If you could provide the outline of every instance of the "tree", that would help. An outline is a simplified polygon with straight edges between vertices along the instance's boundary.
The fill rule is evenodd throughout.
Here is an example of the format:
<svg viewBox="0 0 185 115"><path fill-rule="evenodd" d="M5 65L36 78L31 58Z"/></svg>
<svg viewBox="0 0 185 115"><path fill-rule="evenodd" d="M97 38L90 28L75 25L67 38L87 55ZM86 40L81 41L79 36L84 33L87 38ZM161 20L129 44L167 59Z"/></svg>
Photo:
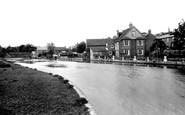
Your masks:
<svg viewBox="0 0 185 115"><path fill-rule="evenodd" d="M19 49L16 47L14 47L8 46L6 49L7 52L19 52Z"/></svg>
<svg viewBox="0 0 185 115"><path fill-rule="evenodd" d="M20 45L18 48L20 52L26 52L31 53L32 51L36 51L36 47L35 46L31 44L26 44L28 45Z"/></svg>
<svg viewBox="0 0 185 115"><path fill-rule="evenodd" d="M25 45L20 45L19 48L20 53L21 52L26 52L24 51Z"/></svg>
<svg viewBox="0 0 185 115"><path fill-rule="evenodd" d="M32 53L30 52L35 51L36 51L36 47L31 44L27 44L27 46L26 44L23 50L26 52Z"/></svg>
<svg viewBox="0 0 185 115"><path fill-rule="evenodd" d="M164 54L163 56L164 53L165 48L166 50L166 44L164 43L165 42L160 39L155 39L151 47L151 51L153 51L155 56L161 58L163 58Z"/></svg>
<svg viewBox="0 0 185 115"><path fill-rule="evenodd" d="M6 55L6 49L0 46L0 57L5 57Z"/></svg>
<svg viewBox="0 0 185 115"><path fill-rule="evenodd" d="M174 29L174 31L170 33L170 34L174 36L174 39L171 45L171 49L174 50L179 50L179 52L180 54L182 49L183 50L185 46L185 24L184 19L182 23L181 21L178 25L178 28L176 29Z"/></svg>
<svg viewBox="0 0 185 115"><path fill-rule="evenodd" d="M84 42L80 42L82 43L77 44L77 53L83 53L86 49L86 43Z"/></svg>
<svg viewBox="0 0 185 115"><path fill-rule="evenodd" d="M47 45L48 53L48 58L52 58L54 53L54 47L55 49L54 43L50 42L52 43L48 43Z"/></svg>

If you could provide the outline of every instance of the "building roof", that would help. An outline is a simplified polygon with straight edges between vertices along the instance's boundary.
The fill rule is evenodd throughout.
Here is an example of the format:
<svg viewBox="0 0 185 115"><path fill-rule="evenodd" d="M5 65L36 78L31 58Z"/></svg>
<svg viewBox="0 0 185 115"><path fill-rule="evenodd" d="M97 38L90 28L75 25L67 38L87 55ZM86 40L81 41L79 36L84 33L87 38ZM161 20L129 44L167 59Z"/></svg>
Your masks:
<svg viewBox="0 0 185 115"><path fill-rule="evenodd" d="M91 48L93 52L106 52L107 51L105 47L93 47Z"/></svg>
<svg viewBox="0 0 185 115"><path fill-rule="evenodd" d="M121 40L126 34L134 28L144 37L142 38L140 37L135 39L144 39L145 38L143 34L134 26L132 26L126 29L121 32L121 34L120 36L120 32L118 32L118 36L116 40L117 41ZM127 37L126 37L126 39L131 39Z"/></svg>
<svg viewBox="0 0 185 115"><path fill-rule="evenodd" d="M105 46L107 42L108 43L113 43L114 39L107 38L105 39L87 39L86 42L87 46Z"/></svg>
<svg viewBox="0 0 185 115"><path fill-rule="evenodd" d="M47 47L37 47L37 50L43 50L41 51L45 50L48 50Z"/></svg>
<svg viewBox="0 0 185 115"><path fill-rule="evenodd" d="M163 35L159 35L155 37L158 39L163 39L168 38L172 38L173 36L169 34L165 34Z"/></svg>

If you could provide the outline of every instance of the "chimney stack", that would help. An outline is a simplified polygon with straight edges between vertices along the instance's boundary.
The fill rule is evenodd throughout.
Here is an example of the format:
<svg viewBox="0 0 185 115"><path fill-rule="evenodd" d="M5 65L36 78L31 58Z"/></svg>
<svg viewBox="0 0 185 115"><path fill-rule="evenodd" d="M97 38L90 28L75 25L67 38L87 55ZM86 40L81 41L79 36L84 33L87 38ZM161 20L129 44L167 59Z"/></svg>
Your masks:
<svg viewBox="0 0 185 115"><path fill-rule="evenodd" d="M132 28L133 24L131 22L129 25L129 28Z"/></svg>
<svg viewBox="0 0 185 115"><path fill-rule="evenodd" d="M148 34L151 34L151 29L149 29L148 32Z"/></svg>

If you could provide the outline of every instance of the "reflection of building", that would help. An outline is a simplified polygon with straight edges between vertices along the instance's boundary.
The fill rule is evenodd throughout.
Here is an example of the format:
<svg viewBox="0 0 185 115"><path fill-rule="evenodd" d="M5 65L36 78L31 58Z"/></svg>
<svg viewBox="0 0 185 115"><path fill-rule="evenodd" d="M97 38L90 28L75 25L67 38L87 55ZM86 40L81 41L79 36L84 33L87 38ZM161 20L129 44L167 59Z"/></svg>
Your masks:
<svg viewBox="0 0 185 115"><path fill-rule="evenodd" d="M126 29L121 32L117 31L117 36L118 36L115 41L115 49L116 57L121 58L119 57L134 58L134 56L140 57L144 57L145 53L145 40L146 40L145 36L142 35L139 30L130 23L129 26L130 27Z"/></svg>
<svg viewBox="0 0 185 115"><path fill-rule="evenodd" d="M106 39L88 39L86 40L87 48L90 48L90 59L94 59L103 58L112 57L110 56L114 55L114 39L108 38Z"/></svg>

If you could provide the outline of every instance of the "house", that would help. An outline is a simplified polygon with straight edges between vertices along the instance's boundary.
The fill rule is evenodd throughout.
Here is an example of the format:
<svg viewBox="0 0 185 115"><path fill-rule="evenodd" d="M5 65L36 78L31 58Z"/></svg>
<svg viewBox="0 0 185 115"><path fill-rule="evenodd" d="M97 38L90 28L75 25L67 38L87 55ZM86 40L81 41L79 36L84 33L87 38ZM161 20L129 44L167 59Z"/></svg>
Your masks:
<svg viewBox="0 0 185 115"><path fill-rule="evenodd" d="M61 56L66 56L67 54L66 55L67 49L66 47L54 47L54 51L56 55Z"/></svg>
<svg viewBox="0 0 185 115"><path fill-rule="evenodd" d="M47 53L48 51L47 47L42 47L38 46L37 49L36 53L37 51L37 55L44 53Z"/></svg>
<svg viewBox="0 0 185 115"><path fill-rule="evenodd" d="M170 47L172 42L174 38L173 35L170 35L170 31L168 32L163 32L159 34L156 35L157 40L158 39L162 39L168 48L169 47Z"/></svg>
<svg viewBox="0 0 185 115"><path fill-rule="evenodd" d="M114 54L114 39L108 38L104 38L106 39L87 39L86 42L87 48L91 49L90 50L90 59L93 60L91 59L108 58L108 57L111 58Z"/></svg>
<svg viewBox="0 0 185 115"><path fill-rule="evenodd" d="M65 47L54 47L54 51L55 55L62 56L60 55L66 54L67 50L67 48ZM37 51L37 55L41 54L46 53L48 52L48 48L46 47L39 47L38 45L37 49L36 53Z"/></svg>
<svg viewBox="0 0 185 115"><path fill-rule="evenodd" d="M121 32L117 31L117 38L115 40L115 53L117 58L123 58L121 57L128 58L134 58L134 56L140 57L144 57L145 55L145 43L146 39L144 35L134 26L133 26L132 23L129 24L129 28L126 29Z"/></svg>

